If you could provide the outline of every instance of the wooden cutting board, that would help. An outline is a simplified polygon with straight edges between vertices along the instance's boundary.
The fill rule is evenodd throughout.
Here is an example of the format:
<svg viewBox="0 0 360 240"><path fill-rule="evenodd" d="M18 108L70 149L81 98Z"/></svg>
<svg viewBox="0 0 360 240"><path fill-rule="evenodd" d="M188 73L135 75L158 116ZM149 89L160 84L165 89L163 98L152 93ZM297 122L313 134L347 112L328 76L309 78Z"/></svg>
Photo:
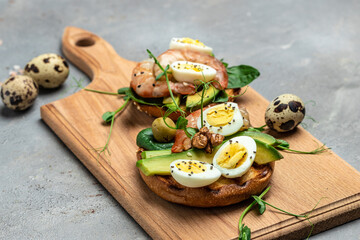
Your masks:
<svg viewBox="0 0 360 240"><path fill-rule="evenodd" d="M150 126L153 119L140 112L131 104L116 119L109 146L111 156L98 155L93 149L104 145L109 132L109 126L103 124L101 116L104 112L116 110L124 101L119 97L93 93L82 90L73 95L41 107L41 117L69 148L114 197L145 230L153 239L235 239L238 235L238 219L243 210L251 201L225 207L203 209L183 206L167 202L153 194L143 182L135 165L137 148L135 141L137 133L142 129ZM303 214L312 209L319 200L323 198L311 216L311 220L315 225L314 234L360 217L360 174L332 151L317 155L307 155L283 153L284 159L276 163L275 172L271 181L271 189L266 196L266 201L290 212ZM132 69L137 63L120 58L109 43L94 34L75 27L66 27L62 40L63 52L69 60L88 75L93 80L87 88L116 92L118 88L129 86ZM282 214L275 210L269 208L261 217L254 209L245 218L245 224L252 229L252 239L300 239L306 237L310 230L310 224L305 220ZM253 126L260 126L264 124L264 112L269 102L250 87L246 94L237 100L248 108ZM293 149L312 150L323 144L300 126L294 133L275 136L287 140Z"/></svg>

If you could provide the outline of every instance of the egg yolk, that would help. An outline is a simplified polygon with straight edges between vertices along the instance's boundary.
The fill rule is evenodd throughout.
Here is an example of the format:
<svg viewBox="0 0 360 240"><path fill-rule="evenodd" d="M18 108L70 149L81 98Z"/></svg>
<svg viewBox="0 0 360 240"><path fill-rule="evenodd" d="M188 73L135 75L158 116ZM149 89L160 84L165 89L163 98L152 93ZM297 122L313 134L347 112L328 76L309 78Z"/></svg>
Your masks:
<svg viewBox="0 0 360 240"><path fill-rule="evenodd" d="M181 38L183 39L179 39L178 42L190 44L195 45L202 47L206 47L204 46L206 45L198 40L195 40L191 38Z"/></svg>
<svg viewBox="0 0 360 240"><path fill-rule="evenodd" d="M245 162L247 155L247 149L241 144L236 142L234 143L235 142L231 143L223 149L219 156L216 160L218 165L223 168L231 169L236 168Z"/></svg>
<svg viewBox="0 0 360 240"><path fill-rule="evenodd" d="M186 161L180 161L175 164L176 168L177 168L182 171L188 173L192 173L190 174L205 172L206 170L206 166L203 164L198 162Z"/></svg>
<svg viewBox="0 0 360 240"><path fill-rule="evenodd" d="M231 120L232 120L234 115L234 111L231 107L227 107L226 104L222 104L215 107L214 107L207 112L207 122L212 126L218 127L228 125Z"/></svg>
<svg viewBox="0 0 360 240"><path fill-rule="evenodd" d="M186 70L192 70L196 72L202 72L204 69L200 66L196 64L192 64L186 63L182 64L178 63L176 66L177 69Z"/></svg>

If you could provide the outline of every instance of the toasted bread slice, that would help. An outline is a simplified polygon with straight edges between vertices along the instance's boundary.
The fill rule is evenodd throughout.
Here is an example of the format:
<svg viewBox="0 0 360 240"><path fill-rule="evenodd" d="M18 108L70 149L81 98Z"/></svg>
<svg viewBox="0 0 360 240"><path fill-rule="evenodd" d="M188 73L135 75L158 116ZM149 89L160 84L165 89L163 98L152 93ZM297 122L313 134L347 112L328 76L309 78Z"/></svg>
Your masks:
<svg viewBox="0 0 360 240"><path fill-rule="evenodd" d="M230 205L240 202L249 198L253 195L256 195L261 193L269 183L272 175L274 171L275 163L273 162L263 165L258 165L254 163L248 172L241 177L233 179L222 177L210 185L198 188L192 188L181 185L170 175L163 176L161 175L147 176L139 170L142 178L149 188L160 197L168 201L189 206L200 207L214 207ZM138 159L140 159L140 154L138 154Z"/></svg>

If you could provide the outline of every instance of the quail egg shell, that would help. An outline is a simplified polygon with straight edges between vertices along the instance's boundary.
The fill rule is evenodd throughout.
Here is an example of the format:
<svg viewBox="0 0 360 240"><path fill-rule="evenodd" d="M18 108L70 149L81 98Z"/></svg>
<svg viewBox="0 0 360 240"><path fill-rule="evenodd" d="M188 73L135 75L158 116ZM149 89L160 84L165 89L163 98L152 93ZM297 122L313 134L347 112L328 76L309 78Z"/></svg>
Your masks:
<svg viewBox="0 0 360 240"><path fill-rule="evenodd" d="M11 77L5 81L1 87L1 98L6 107L15 110L24 110L28 108L33 104L35 100L38 95L38 85L31 77L27 76L20 75L16 75Z"/></svg>
<svg viewBox="0 0 360 240"><path fill-rule="evenodd" d="M243 118L239 109L238 104L231 102L220 104L206 109L203 113L203 126L207 127L210 132L220 134L224 136L228 136L238 132L243 125ZM197 126L200 130L201 126L201 117L199 117L197 121Z"/></svg>
<svg viewBox="0 0 360 240"><path fill-rule="evenodd" d="M209 66L203 64L186 61L176 61L171 64L171 66L172 74L176 81L181 82L187 82L196 84L200 84L203 80L203 82L208 82L214 79L217 71L213 68Z"/></svg>
<svg viewBox="0 0 360 240"><path fill-rule="evenodd" d="M211 55L213 50L212 48L207 46L203 43L198 40L193 40L195 39L184 37L186 38L173 38L171 39L169 48L172 49L189 49L194 51L206 53L210 55Z"/></svg>
<svg viewBox="0 0 360 240"><path fill-rule="evenodd" d="M211 184L219 179L221 175L220 171L211 164L195 160L178 159L174 161L170 164L171 174L174 179L179 183L187 187L193 188L206 186Z"/></svg>
<svg viewBox="0 0 360 240"><path fill-rule="evenodd" d="M305 106L302 100L298 96L291 94L282 94L274 99L269 105L265 113L265 121L268 127L276 131L281 132L285 132L293 130L296 126L300 124L304 118L305 114Z"/></svg>
<svg viewBox="0 0 360 240"><path fill-rule="evenodd" d="M45 88L55 88L60 86L67 78L69 74L69 68L67 63L65 59L59 55L51 53L47 54L43 54L39 56L34 58L26 65L24 70L24 74L31 77L41 86Z"/></svg>
<svg viewBox="0 0 360 240"><path fill-rule="evenodd" d="M257 147L255 141L251 137L245 136L240 136L231 139L222 145L219 149L214 156L213 161L213 166L219 169L223 176L227 178L235 178L240 177L248 171L252 165L256 155L256 151Z"/></svg>

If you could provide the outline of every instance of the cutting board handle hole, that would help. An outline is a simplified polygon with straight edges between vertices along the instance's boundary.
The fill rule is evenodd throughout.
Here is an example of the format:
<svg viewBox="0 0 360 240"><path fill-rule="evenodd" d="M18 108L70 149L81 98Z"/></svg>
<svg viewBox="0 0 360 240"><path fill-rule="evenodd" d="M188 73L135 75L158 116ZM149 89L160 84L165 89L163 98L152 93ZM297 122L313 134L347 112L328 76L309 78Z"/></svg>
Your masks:
<svg viewBox="0 0 360 240"><path fill-rule="evenodd" d="M87 47L91 46L95 44L95 41L93 39L89 38L84 38L82 39L81 39L76 42L76 46L81 47Z"/></svg>

